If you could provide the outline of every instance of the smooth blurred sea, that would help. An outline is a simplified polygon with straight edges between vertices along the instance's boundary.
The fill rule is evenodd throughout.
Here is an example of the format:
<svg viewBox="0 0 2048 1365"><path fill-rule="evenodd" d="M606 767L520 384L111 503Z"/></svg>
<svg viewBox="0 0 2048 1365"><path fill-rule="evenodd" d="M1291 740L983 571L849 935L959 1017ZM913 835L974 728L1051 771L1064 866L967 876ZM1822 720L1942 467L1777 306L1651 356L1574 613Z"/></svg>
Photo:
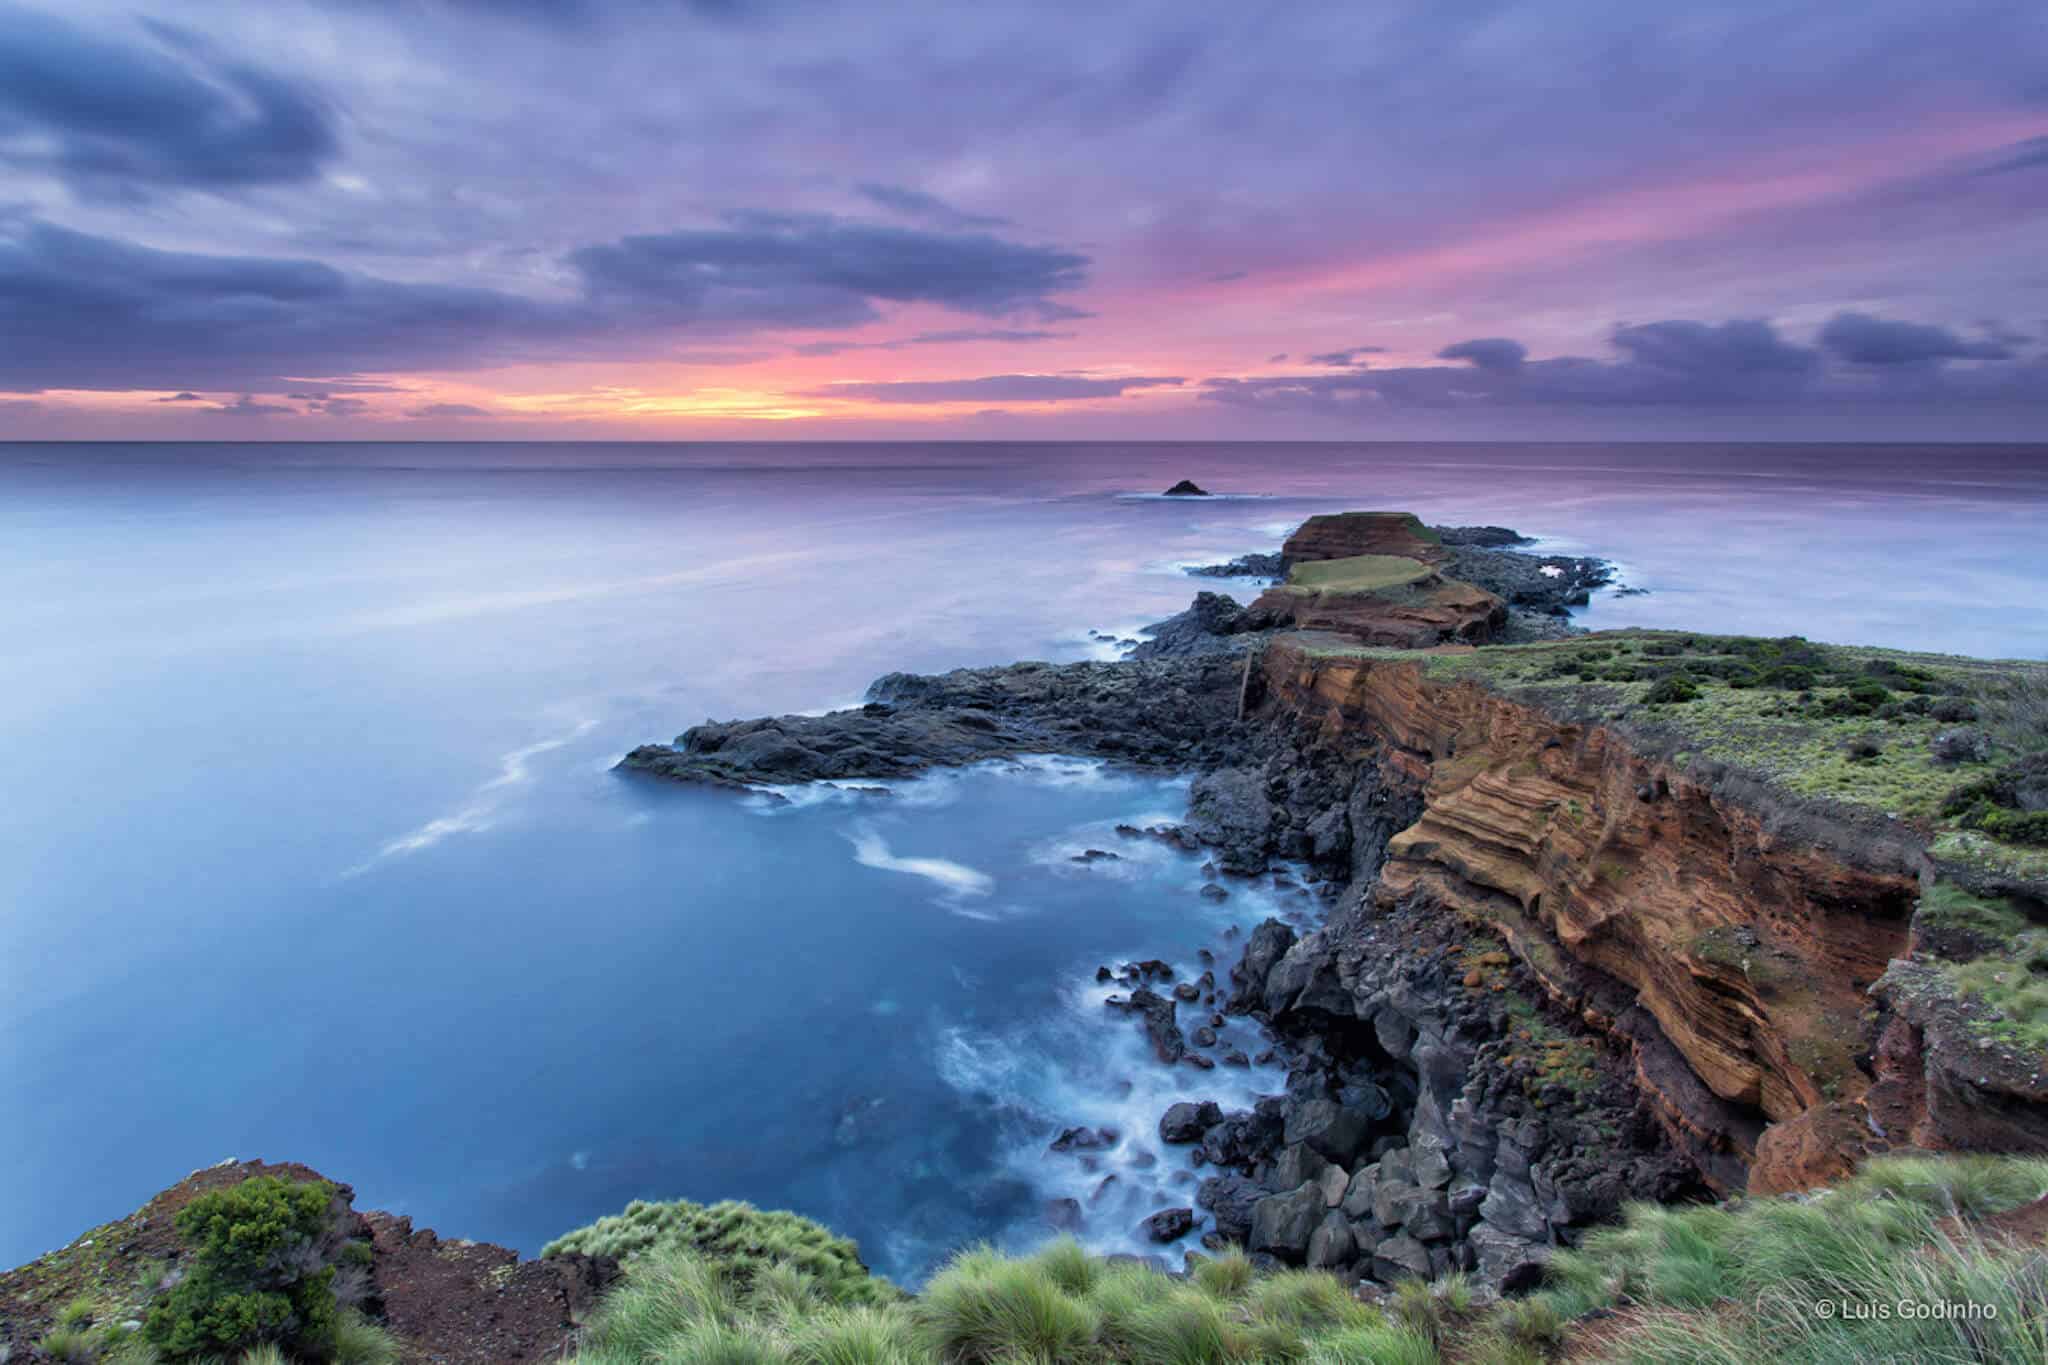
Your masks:
<svg viewBox="0 0 2048 1365"><path fill-rule="evenodd" d="M786 807L622 780L607 769L626 748L706 719L849 704L883 671L1106 655L1090 629L1120 633L1181 608L1198 586L1180 568L1271 547L1315 511L1402 506L1435 521L1511 524L1562 550L1612 557L1648 596L1599 598L1580 621L1784 634L1966 653L2048 658L2048 447L1472 445L0 445L0 1265L28 1260L223 1156L300 1160L355 1185L359 1204L525 1250L636 1197L740 1198L808 1213L857 1238L879 1270L913 1280L962 1242L1038 1240L1042 1202L1120 1178L1088 1212L1092 1243L1128 1249L1139 1217L1192 1195L1179 1158L1138 1166L1160 1108L1183 1093L1242 1103L1273 1074L1164 1072L1145 1059L1133 1027L1103 1023L1095 964L1140 955L1184 963L1269 914L1308 911L1270 888L1202 902L1197 861L1148 844L1116 863L1070 861L1120 822L1178 815L1183 784L1052 759L933 775L882 799L826 790ZM1118 1125L1130 1137L1096 1172L1042 1150L1062 1125ZM1183 476L1232 497L1190 501L1151 496Z"/></svg>

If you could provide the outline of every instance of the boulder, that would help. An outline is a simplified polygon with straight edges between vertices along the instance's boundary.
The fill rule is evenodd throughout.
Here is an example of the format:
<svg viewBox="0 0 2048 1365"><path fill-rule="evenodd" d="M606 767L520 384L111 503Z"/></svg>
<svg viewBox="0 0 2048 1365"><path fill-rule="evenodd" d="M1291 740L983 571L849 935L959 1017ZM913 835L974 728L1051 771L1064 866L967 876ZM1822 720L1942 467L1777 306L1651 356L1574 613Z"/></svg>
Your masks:
<svg viewBox="0 0 2048 1365"><path fill-rule="evenodd" d="M1374 1216L1380 1167L1375 1163L1361 1168L1352 1176L1340 1205L1346 1215L1355 1220L1367 1219Z"/></svg>
<svg viewBox="0 0 2048 1365"><path fill-rule="evenodd" d="M1278 1114L1255 1111L1231 1113L1201 1135L1201 1153L1207 1160L1220 1166L1238 1167L1247 1171L1278 1144L1283 1130Z"/></svg>
<svg viewBox="0 0 2048 1365"><path fill-rule="evenodd" d="M1137 1014L1159 1061L1170 1065L1180 1061L1186 1052L1185 1039L1176 1021L1177 1005L1175 1001L1159 995L1148 988L1141 987L1130 995L1128 1009Z"/></svg>
<svg viewBox="0 0 2048 1365"><path fill-rule="evenodd" d="M1269 842L1280 815L1267 796L1264 772L1249 768L1226 768L1197 777L1190 789L1187 828L1203 843L1218 849L1218 861L1223 870L1246 876L1266 870Z"/></svg>
<svg viewBox="0 0 2048 1365"><path fill-rule="evenodd" d="M1209 1100L1198 1103L1182 1101L1169 1106L1159 1123L1159 1134L1162 1141L1172 1144L1200 1142L1208 1129L1222 1122L1224 1116L1219 1106Z"/></svg>
<svg viewBox="0 0 2048 1365"><path fill-rule="evenodd" d="M1370 1130L1370 1123L1363 1115L1344 1108L1333 1099L1319 1098L1306 1101L1289 1109L1285 1125L1284 1140L1290 1144L1305 1144L1327 1160L1341 1165L1351 1163L1364 1145Z"/></svg>
<svg viewBox="0 0 2048 1365"><path fill-rule="evenodd" d="M1273 967L1296 943L1295 931L1281 920L1269 918L1257 926L1249 937L1241 962L1231 973L1234 987L1227 1005L1229 1012L1241 1014L1264 1009L1267 979Z"/></svg>
<svg viewBox="0 0 2048 1365"><path fill-rule="evenodd" d="M1424 1199L1424 1193L1419 1187L1403 1182L1388 1181L1383 1175L1376 1188L1372 1212L1376 1221L1389 1228L1403 1227Z"/></svg>
<svg viewBox="0 0 2048 1365"><path fill-rule="evenodd" d="M1454 1234L1456 1226L1450 1212L1448 1196L1440 1190L1417 1190L1417 1197L1412 1204L1403 1223L1403 1228L1413 1237L1426 1243L1446 1240Z"/></svg>
<svg viewBox="0 0 2048 1365"><path fill-rule="evenodd" d="M1372 1277L1387 1285L1408 1278L1428 1279L1434 1271L1428 1250L1418 1240L1404 1234L1397 1234L1381 1241L1372 1250Z"/></svg>
<svg viewBox="0 0 2048 1365"><path fill-rule="evenodd" d="M1195 1216L1191 1208L1177 1207L1159 1211L1145 1219L1141 1226L1144 1233L1154 1242L1163 1244L1172 1242L1186 1235L1195 1225Z"/></svg>
<svg viewBox="0 0 2048 1365"><path fill-rule="evenodd" d="M1254 1252L1265 1251L1291 1263L1299 1263L1305 1256L1310 1238L1328 1211L1321 1190L1314 1182L1306 1181L1288 1193L1269 1195L1259 1200L1252 1210L1249 1249Z"/></svg>
<svg viewBox="0 0 2048 1365"><path fill-rule="evenodd" d="M1256 1205L1269 1194L1263 1185L1247 1176L1233 1172L1206 1178L1197 1186L1196 1206L1209 1210L1216 1218L1217 1232L1233 1241L1243 1242L1249 1239Z"/></svg>
<svg viewBox="0 0 2048 1365"><path fill-rule="evenodd" d="M1483 1282L1503 1292L1511 1292L1531 1288L1541 1280L1548 1249L1503 1231L1487 1223L1481 1223L1473 1228L1466 1240L1475 1257L1476 1272Z"/></svg>
<svg viewBox="0 0 2048 1365"><path fill-rule="evenodd" d="M1483 1222L1508 1235L1531 1241L1547 1238L1548 1226L1532 1185L1502 1170L1497 1170L1478 1212Z"/></svg>
<svg viewBox="0 0 2048 1365"><path fill-rule="evenodd" d="M1351 1262L1356 1257L1356 1245L1351 1227L1341 1214L1333 1210L1327 1213L1311 1234L1305 1253L1305 1264L1312 1269L1334 1270Z"/></svg>
<svg viewBox="0 0 2048 1365"><path fill-rule="evenodd" d="M1342 1166L1332 1165L1325 1169L1317 1179L1317 1183L1323 1191L1326 1203L1329 1207L1334 1208L1341 1204L1349 1185L1349 1176Z"/></svg>
<svg viewBox="0 0 2048 1365"><path fill-rule="evenodd" d="M1444 1140L1441 1136L1425 1132L1415 1135L1410 1151L1411 1164L1416 1183L1424 1188L1439 1189L1449 1184L1452 1171Z"/></svg>
<svg viewBox="0 0 2048 1365"><path fill-rule="evenodd" d="M1340 1018L1349 1018L1354 1010L1351 995L1340 979L1335 947L1324 930L1318 930L1292 945L1266 977L1265 1006L1275 1016L1312 1011Z"/></svg>
<svg viewBox="0 0 2048 1365"><path fill-rule="evenodd" d="M1043 1214L1045 1223L1056 1231L1067 1232L1077 1231L1082 1227L1084 1219L1080 1203L1077 1199L1066 1197L1049 1201L1044 1205Z"/></svg>
<svg viewBox="0 0 2048 1365"><path fill-rule="evenodd" d="M1307 1145L1296 1143L1283 1148L1266 1175L1267 1184L1275 1191L1291 1190L1305 1182L1318 1182L1329 1162Z"/></svg>

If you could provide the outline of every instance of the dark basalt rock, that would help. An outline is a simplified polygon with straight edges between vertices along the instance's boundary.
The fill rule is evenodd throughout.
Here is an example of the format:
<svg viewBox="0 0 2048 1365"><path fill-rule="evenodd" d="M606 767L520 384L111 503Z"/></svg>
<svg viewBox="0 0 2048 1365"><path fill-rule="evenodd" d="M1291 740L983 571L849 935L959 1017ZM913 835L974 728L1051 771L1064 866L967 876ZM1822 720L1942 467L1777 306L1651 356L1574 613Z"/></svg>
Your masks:
<svg viewBox="0 0 2048 1365"><path fill-rule="evenodd" d="M1284 1128L1278 1099L1262 1103L1258 1109L1228 1114L1207 1129L1201 1137L1201 1152L1206 1161L1220 1167L1235 1168L1249 1175L1256 1164L1277 1146Z"/></svg>
<svg viewBox="0 0 2048 1365"><path fill-rule="evenodd" d="M1139 1015L1144 1029L1158 1060L1169 1065L1179 1062L1187 1054L1185 1038L1177 1024L1177 1005L1175 1001L1161 996L1147 988L1141 988L1133 992L1125 1008Z"/></svg>
<svg viewBox="0 0 2048 1365"><path fill-rule="evenodd" d="M1254 612L1226 594L1201 591L1186 610L1142 628L1141 634L1147 638L1130 653L1133 659L1162 659L1242 652L1256 637L1247 633L1266 629L1275 624L1262 612Z"/></svg>
<svg viewBox="0 0 2048 1365"><path fill-rule="evenodd" d="M1183 479L1165 491L1165 496L1180 497L1205 497L1211 495L1191 480Z"/></svg>
<svg viewBox="0 0 2048 1365"><path fill-rule="evenodd" d="M1509 528L1496 526L1466 526L1462 527L1441 526L1431 528L1445 546L1473 546L1485 548L1504 548L1532 543L1533 539Z"/></svg>
<svg viewBox="0 0 2048 1365"><path fill-rule="evenodd" d="M1177 1207L1160 1211L1146 1218L1141 1225L1144 1232L1154 1242L1163 1244L1178 1240L1192 1230L1196 1222L1193 1208Z"/></svg>
<svg viewBox="0 0 2048 1365"><path fill-rule="evenodd" d="M1249 1249L1254 1252L1266 1251L1290 1263L1300 1263L1306 1254L1311 1236L1324 1217L1327 1207L1323 1193L1315 1183L1306 1182L1286 1193L1269 1195L1257 1201L1252 1210Z"/></svg>
<svg viewBox="0 0 2048 1365"><path fill-rule="evenodd" d="M1280 577L1285 571L1284 559L1279 552L1245 554L1225 563L1192 567L1186 570L1190 575L1212 577L1255 577L1273 579Z"/></svg>
<svg viewBox="0 0 2048 1365"><path fill-rule="evenodd" d="M1605 560L1586 557L1529 554L1469 544L1453 545L1443 571L1449 576L1468 582L1495 594L1513 606L1542 612L1586 604L1592 590L1607 586L1615 576L1613 566Z"/></svg>
<svg viewBox="0 0 2048 1365"><path fill-rule="evenodd" d="M1181 1144L1199 1142L1208 1129L1222 1122L1223 1116L1221 1108L1212 1101L1192 1102L1183 1101L1170 1106L1159 1122L1160 1139L1170 1144Z"/></svg>
<svg viewBox="0 0 2048 1365"><path fill-rule="evenodd" d="M1278 919L1266 919L1253 931L1240 962L1230 973L1233 987L1226 1006L1228 1012L1236 1014L1265 1012L1266 982L1273 967L1294 945L1297 936L1291 927Z"/></svg>
<svg viewBox="0 0 2048 1365"><path fill-rule="evenodd" d="M620 769L674 780L734 788L828 780L910 777L936 766L953 766L1024 753L1056 752L1162 767L1199 767L1219 762L1232 746L1242 667L1219 656L1060 665L1029 663L928 676L894 673L875 681L863 706L819 716L786 716L699 725L670 745L641 745L621 760Z"/></svg>

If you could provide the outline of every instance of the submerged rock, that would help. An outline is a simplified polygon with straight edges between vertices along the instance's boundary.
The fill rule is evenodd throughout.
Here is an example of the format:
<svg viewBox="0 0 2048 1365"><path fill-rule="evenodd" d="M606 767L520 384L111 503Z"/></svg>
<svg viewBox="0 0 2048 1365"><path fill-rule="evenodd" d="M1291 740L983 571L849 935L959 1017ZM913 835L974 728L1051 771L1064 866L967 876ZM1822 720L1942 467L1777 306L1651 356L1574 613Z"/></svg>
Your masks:
<svg viewBox="0 0 2048 1365"><path fill-rule="evenodd" d="M1163 1244L1172 1242L1184 1236L1193 1229L1196 1220L1193 1209L1185 1207L1176 1207L1160 1211L1146 1218L1141 1226L1146 1235L1154 1242Z"/></svg>

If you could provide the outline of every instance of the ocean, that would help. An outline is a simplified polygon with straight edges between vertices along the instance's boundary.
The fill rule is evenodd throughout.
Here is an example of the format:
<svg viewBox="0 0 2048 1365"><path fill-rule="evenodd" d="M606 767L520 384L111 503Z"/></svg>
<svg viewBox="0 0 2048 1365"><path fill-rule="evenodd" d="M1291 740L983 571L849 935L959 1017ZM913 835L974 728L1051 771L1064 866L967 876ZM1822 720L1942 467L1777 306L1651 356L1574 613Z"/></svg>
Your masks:
<svg viewBox="0 0 2048 1365"><path fill-rule="evenodd" d="M1150 1130L1172 1098L1242 1103L1280 1083L1272 1070L1165 1071L1146 1057L1135 1026L1102 1010L1096 965L1159 956L1193 972L1268 915L1313 916L1301 893L1263 883L1205 902L1197 859L1160 844L1118 844L1123 860L1074 861L1118 825L1176 817L1186 783L1053 756L930 775L884 796L803 790L788 804L629 780L609 770L626 749L708 719L849 705L884 671L1114 656L1119 638L1217 584L1183 569L1267 548L1316 511L1405 507L1434 522L1510 524L1544 548L1610 557L1638 595L1601 594L1579 622L1765 633L1983 655L2048 658L2048 447L1750 445L230 444L0 446L0 1115L0 1265L23 1262L223 1157L302 1161L440 1232L536 1250L552 1236L640 1198L740 1199L806 1213L857 1239L877 1270L913 1283L959 1245L1042 1240L1047 1200L1079 1199L1091 1246L1136 1251L1142 1216L1191 1199L1193 1174ZM1130 1139L1108 1160L1045 1151L1074 1124L1116 1127ZM1191 501L1156 496L1183 476L1226 496Z"/></svg>

